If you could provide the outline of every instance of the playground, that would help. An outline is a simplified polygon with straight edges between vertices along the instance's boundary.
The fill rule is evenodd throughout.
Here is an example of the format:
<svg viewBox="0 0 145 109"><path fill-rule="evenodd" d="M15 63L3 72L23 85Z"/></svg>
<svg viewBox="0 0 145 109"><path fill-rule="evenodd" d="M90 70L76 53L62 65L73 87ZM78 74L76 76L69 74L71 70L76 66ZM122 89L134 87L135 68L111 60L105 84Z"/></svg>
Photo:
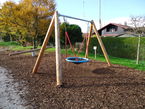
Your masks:
<svg viewBox="0 0 145 109"><path fill-rule="evenodd" d="M144 27L145 23L145 16L136 16L143 14L139 14L143 8L137 12L137 10L143 2L138 5L139 1L129 2L122 1L117 2L113 1L109 2L100 0L90 2L85 0L79 1L75 1L43 0L22 0L18 2L18 0L14 0L4 2L0 3L0 81L0 109L60 109L145 109L145 60L144 52L145 43L144 39L145 31ZM132 15L136 15L131 17L130 21L124 20L123 16L127 16ZM110 22L107 26L104 22ZM120 24L120 21L125 24L124 25ZM133 10L127 11L128 8ZM116 18L120 20L116 22ZM130 23L133 27L129 27Z"/></svg>
<svg viewBox="0 0 145 109"><path fill-rule="evenodd" d="M0 52L0 66L6 68L8 74L6 75L11 75L15 83L20 84L15 88L22 93L18 93L20 99L26 101L20 105L22 105L30 108L55 109L61 109L59 108L68 109L72 108L81 109L119 109L117 108L126 109L145 109L145 103L145 72L129 68L124 66L113 64L111 62L101 38L98 33L94 21L86 21L90 23L89 37L86 39L86 43L85 56L79 57L74 55L64 54L61 53L60 40L59 21L58 17L63 16L75 19L85 21L81 19L68 16L58 14L57 10L52 19L42 45L40 49L37 49L19 52L13 53L13 51L6 51ZM89 48L90 38L93 30L96 36L95 36L98 41L104 56L106 62L101 62L97 60L92 60L88 58L89 52ZM55 30L55 50L52 52L44 52L47 47L47 43L49 43L49 39L51 35L53 30ZM38 56L32 56L24 53L38 51ZM66 38L70 44L70 48L74 49L71 45L71 41L68 36L67 32L65 32ZM12 95L10 91L8 91L7 98L10 99L9 95Z"/></svg>
<svg viewBox="0 0 145 109"><path fill-rule="evenodd" d="M55 55L53 52L51 53L44 54L42 61L40 65L36 74L32 75L32 71L35 61L37 57L33 57L29 55L22 55L8 56L8 52L1 52L0 57L0 66L4 67L8 70L10 70L9 74L14 78L14 81L20 83L20 85L18 88L20 91L26 88L28 90L19 96L26 101L25 106L31 106L34 108L54 108L56 109L61 108L66 109L71 108L102 109L114 109L118 108L127 109L145 109L145 81L144 77L145 72L136 70L118 65L114 65L110 67L106 63L97 61L91 61L86 63L80 64L76 64L70 63L65 61L65 57L63 54L61 60L62 61L63 81L64 85L63 88L56 88L56 69Z"/></svg>

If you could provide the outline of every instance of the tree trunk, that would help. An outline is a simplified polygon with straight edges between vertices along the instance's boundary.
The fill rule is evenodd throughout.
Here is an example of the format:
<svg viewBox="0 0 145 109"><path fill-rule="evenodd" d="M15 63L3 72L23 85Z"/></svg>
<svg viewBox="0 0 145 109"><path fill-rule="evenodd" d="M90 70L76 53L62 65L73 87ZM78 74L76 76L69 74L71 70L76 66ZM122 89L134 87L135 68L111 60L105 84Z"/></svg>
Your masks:
<svg viewBox="0 0 145 109"><path fill-rule="evenodd" d="M34 49L38 48L36 46L36 36L34 36L33 41L33 49Z"/></svg>
<svg viewBox="0 0 145 109"><path fill-rule="evenodd" d="M139 60L140 50L140 41L141 35L139 33L138 41L137 54L136 64L139 64Z"/></svg>
<svg viewBox="0 0 145 109"><path fill-rule="evenodd" d="M36 29L36 34L33 39L33 48L36 49L38 45L37 46L37 41L38 33Z"/></svg>

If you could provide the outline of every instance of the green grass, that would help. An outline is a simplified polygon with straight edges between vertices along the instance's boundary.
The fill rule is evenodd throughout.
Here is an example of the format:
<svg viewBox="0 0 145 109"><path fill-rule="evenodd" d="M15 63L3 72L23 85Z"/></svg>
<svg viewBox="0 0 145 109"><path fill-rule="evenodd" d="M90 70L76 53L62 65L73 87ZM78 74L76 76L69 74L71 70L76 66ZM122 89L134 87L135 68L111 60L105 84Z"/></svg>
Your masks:
<svg viewBox="0 0 145 109"><path fill-rule="evenodd" d="M109 56L110 60L112 64L117 64L129 67L135 69L142 70L140 71L145 71L145 61L140 61L140 62L137 66L136 61L136 60L127 59L123 58L120 58ZM0 46L11 47L10 50L16 51L20 51L29 50L33 48L33 46L31 46L23 47L18 44L15 42L0 42ZM97 56L96 60L94 57L94 54L89 54L89 59L101 61L103 62L107 62L106 61L103 55L97 55ZM55 50L55 48L49 48L44 51L48 52L54 52ZM81 53L78 55L77 56L83 57L86 55L83 53ZM68 50L68 54L72 55L73 56L74 56L72 52L70 51L72 50ZM65 54L65 50L63 48L61 51L62 54ZM41 46L37 47L40 48L40 47ZM29 54L31 54L30 52Z"/></svg>
<svg viewBox="0 0 145 109"><path fill-rule="evenodd" d="M140 62L137 66L136 61L136 60L127 59L123 58L120 58L109 56L109 58L112 64L116 64L125 66L135 69L143 71L145 71L145 61L140 61ZM95 54L89 54L89 59L101 61L103 62L107 62L106 61L103 55L97 55L96 60L94 55ZM82 53L77 56L84 57L85 55L85 53ZM73 53L70 51L68 51L68 55L69 54L73 56ZM65 50L62 50L62 53L65 53Z"/></svg>
<svg viewBox="0 0 145 109"><path fill-rule="evenodd" d="M33 46L28 46L24 47L20 45L16 42L0 42L0 46L5 47L7 47L11 49L9 50L16 51L23 51L33 49ZM41 46L37 47L40 48L40 47Z"/></svg>
<svg viewBox="0 0 145 109"><path fill-rule="evenodd" d="M16 42L0 42L0 46L7 46L5 47L12 46L21 46Z"/></svg>
<svg viewBox="0 0 145 109"><path fill-rule="evenodd" d="M140 62L137 66L136 61L136 60L127 59L123 58L120 58L109 56L110 60L112 64L116 64L125 66L136 69L143 71L145 71L145 61L140 61ZM105 57L101 55L97 55L97 59L94 59L94 56L92 55L89 57L92 59L101 61L106 62L105 58L103 58Z"/></svg>
<svg viewBox="0 0 145 109"><path fill-rule="evenodd" d="M49 48L44 51L48 52L54 52L55 50L55 48Z"/></svg>

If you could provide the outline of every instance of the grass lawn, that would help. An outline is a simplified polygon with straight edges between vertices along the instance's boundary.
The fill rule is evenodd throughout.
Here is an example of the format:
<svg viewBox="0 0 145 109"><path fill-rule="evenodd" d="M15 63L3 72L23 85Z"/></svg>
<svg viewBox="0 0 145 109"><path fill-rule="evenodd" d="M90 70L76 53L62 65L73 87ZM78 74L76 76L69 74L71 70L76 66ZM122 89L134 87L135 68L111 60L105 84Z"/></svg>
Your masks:
<svg viewBox="0 0 145 109"><path fill-rule="evenodd" d="M143 71L145 71L145 61L138 61L140 62L137 66L136 61L137 60L134 60L122 58L115 57L109 56L110 60L112 64L117 64L125 66L136 69ZM102 62L106 62L106 61L103 55L97 55L96 59L95 58L94 54L89 54L89 59L102 61ZM85 55L85 53L82 53L77 56L84 57ZM68 53L69 54L73 54L70 50ZM65 50L63 50L62 53L65 53Z"/></svg>
<svg viewBox="0 0 145 109"><path fill-rule="evenodd" d="M137 65L136 62L136 60L134 60L122 58L115 57L109 56L110 60L112 64L117 64L125 66L136 69L143 71L145 71L145 61L140 61L140 64ZM89 58L96 60L102 61L105 62L106 61L104 57L105 56L99 55L97 55L97 59L94 58L94 55L91 55Z"/></svg>
<svg viewBox="0 0 145 109"><path fill-rule="evenodd" d="M16 51L21 51L33 49L33 46L28 46L24 47L20 45L16 42L0 42L0 46L3 47L7 47L11 49L9 50ZM41 46L37 47L40 48L40 47Z"/></svg>
<svg viewBox="0 0 145 109"><path fill-rule="evenodd" d="M17 46L21 46L16 42L0 42L0 46L4 47L15 46L16 47Z"/></svg>
<svg viewBox="0 0 145 109"><path fill-rule="evenodd" d="M123 58L120 58L109 56L110 60L112 64L117 64L130 67L131 68L137 69L143 71L145 71L145 61L140 61L140 62L137 66L136 61L136 60L127 59ZM33 46L31 46L23 47L18 44L15 42L0 42L0 46L5 47L3 46L8 47L10 47L10 50L16 51L20 51L29 50L33 48ZM94 54L89 54L89 59L102 61L103 62L105 62L105 59L103 55L97 55L97 56L96 60L94 57ZM55 51L55 48L51 48L44 50L47 52L51 52ZM77 56L84 57L84 53L81 53ZM62 48L61 53L65 54L65 50L63 49ZM74 55L73 54L71 51L68 51L68 54ZM40 47L41 46L37 47L40 48ZM29 54L31 54L30 52Z"/></svg>

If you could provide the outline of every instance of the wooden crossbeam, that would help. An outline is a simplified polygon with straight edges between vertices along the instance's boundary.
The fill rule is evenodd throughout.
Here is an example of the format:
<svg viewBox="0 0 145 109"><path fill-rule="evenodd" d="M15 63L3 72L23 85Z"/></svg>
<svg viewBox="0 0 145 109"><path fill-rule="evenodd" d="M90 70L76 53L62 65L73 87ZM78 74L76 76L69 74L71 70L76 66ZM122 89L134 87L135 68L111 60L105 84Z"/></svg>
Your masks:
<svg viewBox="0 0 145 109"><path fill-rule="evenodd" d="M31 52L38 51L41 49L31 49L33 50L22 51L14 52L9 54L9 56L18 55Z"/></svg>

